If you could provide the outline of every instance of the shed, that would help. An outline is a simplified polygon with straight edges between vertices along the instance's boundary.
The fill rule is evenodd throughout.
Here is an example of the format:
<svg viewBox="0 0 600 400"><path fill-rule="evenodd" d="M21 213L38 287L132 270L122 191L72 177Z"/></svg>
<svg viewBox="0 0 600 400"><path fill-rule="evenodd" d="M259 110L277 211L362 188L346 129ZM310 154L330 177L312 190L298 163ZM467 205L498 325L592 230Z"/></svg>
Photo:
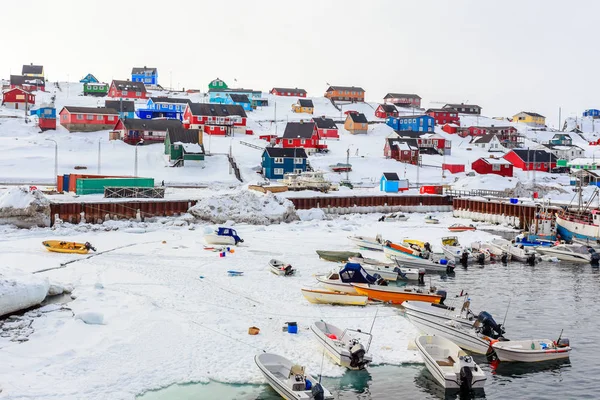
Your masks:
<svg viewBox="0 0 600 400"><path fill-rule="evenodd" d="M480 174L494 174L506 177L513 177L513 165L508 161L502 158L489 158L480 158L472 163L472 170Z"/></svg>
<svg viewBox="0 0 600 400"><path fill-rule="evenodd" d="M205 154L201 139L202 132L197 129L186 129L179 127L167 129L164 145L164 153L169 156L170 161L176 161L182 163L177 165L184 165L186 161L203 161Z"/></svg>
<svg viewBox="0 0 600 400"><path fill-rule="evenodd" d="M465 165L461 164L451 164L443 163L442 165L442 169L448 171L453 174L463 172L465 172Z"/></svg>
<svg viewBox="0 0 600 400"><path fill-rule="evenodd" d="M399 191L408 190L408 180L404 179L400 179L397 173L391 173L383 173L380 179L380 191L388 193L396 193Z"/></svg>

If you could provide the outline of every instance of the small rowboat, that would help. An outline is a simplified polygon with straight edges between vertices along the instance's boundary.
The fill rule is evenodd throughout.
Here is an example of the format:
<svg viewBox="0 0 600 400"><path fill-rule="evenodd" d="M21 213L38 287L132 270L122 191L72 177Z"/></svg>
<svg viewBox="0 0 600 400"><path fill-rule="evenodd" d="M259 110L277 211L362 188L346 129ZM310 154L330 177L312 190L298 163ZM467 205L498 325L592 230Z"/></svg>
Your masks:
<svg viewBox="0 0 600 400"><path fill-rule="evenodd" d="M87 254L90 250L95 251L97 250L88 242L84 243L71 242L54 240L53 240L41 242L48 251L60 253L64 253Z"/></svg>
<svg viewBox="0 0 600 400"><path fill-rule="evenodd" d="M476 227L472 225L454 224L449 227L448 228L449 231L453 232L457 232L474 231L477 229Z"/></svg>
<svg viewBox="0 0 600 400"><path fill-rule="evenodd" d="M328 261L337 262L343 262L348 261L349 258L354 257L362 257L361 253L346 251L332 251L316 250L316 252L319 256L321 258Z"/></svg>
<svg viewBox="0 0 600 400"><path fill-rule="evenodd" d="M269 262L270 271L275 274L281 276L288 276L292 275L296 272L295 271L290 264L285 263L282 261L274 259L271 259Z"/></svg>
<svg viewBox="0 0 600 400"><path fill-rule="evenodd" d="M348 172L352 170L352 166L351 164L343 163L336 163L338 164L329 165L330 168L335 172Z"/></svg>
<svg viewBox="0 0 600 400"><path fill-rule="evenodd" d="M340 366L355 370L362 370L372 361L372 357L367 354L373 336L369 333L358 330L348 329L343 330L331 324L322 321L318 321L311 325L311 329L329 357ZM360 338L364 339L364 346L361 342Z"/></svg>
<svg viewBox="0 0 600 400"><path fill-rule="evenodd" d="M365 306L368 301L368 297L366 296L326 290L302 288L301 291L303 295L310 303L319 304L351 305L360 306Z"/></svg>
<svg viewBox="0 0 600 400"><path fill-rule="evenodd" d="M358 246L360 248L377 251L383 251L383 245L384 241L380 234L375 237L352 236L348 236L348 239Z"/></svg>
<svg viewBox="0 0 600 400"><path fill-rule="evenodd" d="M366 295L370 299L377 300L394 304L401 304L405 301L421 301L431 303L439 303L444 300L442 295L429 292L425 292L415 289L390 286L385 286L357 283L352 283L352 285L358 294Z"/></svg>
<svg viewBox="0 0 600 400"><path fill-rule="evenodd" d="M425 223L432 224L439 224L439 220L430 216L426 216L425 219Z"/></svg>
<svg viewBox="0 0 600 400"><path fill-rule="evenodd" d="M388 240L383 247L384 253L388 250L392 254L401 254L416 257L420 257L421 251L414 249L410 244L398 243L394 243Z"/></svg>
<svg viewBox="0 0 600 400"><path fill-rule="evenodd" d="M535 339L533 340L511 341L500 341L492 342L492 347L500 361L536 362L540 362L545 361L568 358L571 350L568 339L560 339L556 342L549 339Z"/></svg>

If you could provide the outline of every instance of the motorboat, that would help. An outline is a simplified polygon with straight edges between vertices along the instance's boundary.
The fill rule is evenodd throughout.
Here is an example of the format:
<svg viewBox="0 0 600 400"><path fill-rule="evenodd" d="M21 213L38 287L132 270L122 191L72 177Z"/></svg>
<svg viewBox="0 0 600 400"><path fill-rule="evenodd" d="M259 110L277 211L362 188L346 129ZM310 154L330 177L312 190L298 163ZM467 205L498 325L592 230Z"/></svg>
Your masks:
<svg viewBox="0 0 600 400"><path fill-rule="evenodd" d="M551 247L537 247L535 251L543 255L547 255L555 257L562 261L566 261L576 263L591 263L593 256L597 262L600 255L593 250L586 246L578 244L561 244Z"/></svg>
<svg viewBox="0 0 600 400"><path fill-rule="evenodd" d="M295 273L295 269L293 269L291 265L282 261L275 259L271 259L269 262L270 271L275 274L281 276L289 276L294 274Z"/></svg>
<svg viewBox="0 0 600 400"><path fill-rule="evenodd" d="M516 245L505 239L499 238L495 238L488 242L490 246L495 247L500 251L504 251L514 260L522 262L535 262L538 255L536 252L537 248L534 251L532 248L528 248L521 245Z"/></svg>
<svg viewBox="0 0 600 400"><path fill-rule="evenodd" d="M96 249L88 242L82 243L66 241L54 240L47 241L43 241L42 244L48 251L52 252L63 253L86 254L91 250L96 252Z"/></svg>
<svg viewBox="0 0 600 400"><path fill-rule="evenodd" d="M343 292L316 289L302 288L301 291L303 295L310 303L319 304L347 305L360 306L365 306L368 301L368 297L354 293L354 294Z"/></svg>
<svg viewBox="0 0 600 400"><path fill-rule="evenodd" d="M432 224L439 224L439 220L429 215L425 217L425 223Z"/></svg>
<svg viewBox="0 0 600 400"><path fill-rule="evenodd" d="M458 224L454 224L450 226L449 225L448 230L452 232L456 232L475 231L477 228L475 226L471 225Z"/></svg>
<svg viewBox="0 0 600 400"><path fill-rule="evenodd" d="M338 262L344 262L348 261L352 257L362 257L361 253L356 252L344 251L336 251L316 250L316 253L320 256L318 257L327 261Z"/></svg>
<svg viewBox="0 0 600 400"><path fill-rule="evenodd" d="M348 239L354 243L357 247L364 249L378 251L382 251L383 249L384 241L380 234L375 237L352 236L348 236Z"/></svg>
<svg viewBox="0 0 600 400"><path fill-rule="evenodd" d="M408 220L409 218L407 215L399 213L392 213L394 214L385 215L381 217L380 216L379 222L403 222Z"/></svg>
<svg viewBox="0 0 600 400"><path fill-rule="evenodd" d="M384 242L383 250L386 255L391 254L398 254L422 258L426 259L430 257L430 252L419 248L415 245L404 243L394 243L388 240Z"/></svg>
<svg viewBox="0 0 600 400"><path fill-rule="evenodd" d="M491 260L491 255L487 250L469 249L463 248L460 244L456 236L442 237L442 249L444 254L447 259L454 260L454 262L463 264L468 263L488 264Z"/></svg>
<svg viewBox="0 0 600 400"><path fill-rule="evenodd" d="M311 325L311 329L315 335L318 341L323 347L327 355L333 359L338 365L354 370L359 370L363 369L372 361L372 357L367 354L372 338L372 334L357 330L347 329L343 330L331 324L322 321L318 321ZM364 344L360 339L364 339Z"/></svg>
<svg viewBox="0 0 600 400"><path fill-rule="evenodd" d="M293 363L289 360L279 355L271 353L263 353L255 356L255 362L265 377L270 386L285 399L304 400L329 400L335 399L328 390L320 384L318 380L312 376L306 373L304 367Z"/></svg>
<svg viewBox="0 0 600 400"><path fill-rule="evenodd" d="M358 293L351 283L362 283L386 285L388 283L378 275L373 276L367 273L363 267L359 264L351 263L347 263L344 267L332 270L329 274L316 276L317 281L328 290L337 291L353 294Z"/></svg>
<svg viewBox="0 0 600 400"><path fill-rule="evenodd" d="M240 238L235 229L228 228L224 227L219 227L215 232L204 235L205 242L210 245L236 245L244 241L244 240Z"/></svg>
<svg viewBox="0 0 600 400"><path fill-rule="evenodd" d="M348 261L352 263L359 263L365 270L365 271L371 275L378 274L384 279L389 281L406 280L414 280L421 281L424 279L425 269L421 268L414 268L400 267L394 262L385 262L374 259L368 258L351 257Z"/></svg>
<svg viewBox="0 0 600 400"><path fill-rule="evenodd" d="M453 307L433 304L429 302L413 301L407 301L403 303L405 315L412 324L423 333L442 336L452 341L465 350L479 354L486 354L490 352L491 340L503 340L504 329L501 325L497 324L491 315L484 311L476 315L469 308L466 301L460 309Z"/></svg>
<svg viewBox="0 0 600 400"><path fill-rule="evenodd" d="M420 289L392 286L383 286L366 283L352 283L353 288L354 287L358 294L367 295L369 299L387 302L393 304L401 304L408 300L422 301L434 303L442 303L445 298L445 292L441 291L437 292L433 291L424 291Z"/></svg>
<svg viewBox="0 0 600 400"><path fill-rule="evenodd" d="M521 233L515 237L515 243L518 245L522 245L525 247L535 247L533 248L542 247L550 247L558 244L557 241L556 236L548 236L536 235L528 233Z"/></svg>
<svg viewBox="0 0 600 400"><path fill-rule="evenodd" d="M476 241L478 242L475 242L471 243L471 249L476 250L482 252L488 252L492 258L498 259L502 257L503 255L507 254L506 252L494 246L493 246L486 242Z"/></svg>
<svg viewBox="0 0 600 400"><path fill-rule="evenodd" d="M396 266L396 263L391 261L382 261L377 259L365 257L349 257L348 262L361 264L364 268L365 264L367 266Z"/></svg>
<svg viewBox="0 0 600 400"><path fill-rule="evenodd" d="M513 361L520 362L540 362L561 359L569 358L569 353L571 350L570 344L568 339L560 339L556 342L549 339L531 339L533 340L509 341L501 341L493 342L492 346L499 360L503 362Z"/></svg>
<svg viewBox="0 0 600 400"><path fill-rule="evenodd" d="M431 271L451 273L454 272L455 264L454 260L441 259L437 261L413 257L401 254L388 254L386 249L384 249L384 253L391 259L396 262L397 265L402 268L422 268Z"/></svg>
<svg viewBox="0 0 600 400"><path fill-rule="evenodd" d="M335 172L348 172L352 170L352 165L347 163L336 163L338 164L329 165L330 168Z"/></svg>
<svg viewBox="0 0 600 400"><path fill-rule="evenodd" d="M486 379L485 373L473 360L473 358L466 353L458 346L448 339L441 336L431 335L421 335L415 339L416 346L424 361L427 368L436 381L446 389L460 389L464 391L469 391L472 389L480 389L484 387Z"/></svg>

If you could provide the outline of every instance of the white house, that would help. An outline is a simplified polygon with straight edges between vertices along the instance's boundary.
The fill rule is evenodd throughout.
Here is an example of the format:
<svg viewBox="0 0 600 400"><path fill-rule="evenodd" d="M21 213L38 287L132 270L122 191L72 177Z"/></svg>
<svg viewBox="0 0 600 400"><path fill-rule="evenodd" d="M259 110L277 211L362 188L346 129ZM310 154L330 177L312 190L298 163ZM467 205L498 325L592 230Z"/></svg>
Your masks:
<svg viewBox="0 0 600 400"><path fill-rule="evenodd" d="M470 144L475 147L492 152L504 152L508 150L503 146L502 146L501 142L495 134L486 134L486 135L475 137L471 140Z"/></svg>
<svg viewBox="0 0 600 400"><path fill-rule="evenodd" d="M577 146L571 145L565 145L543 144L545 145L540 146L540 149L544 149L550 152L555 155L559 159L569 160L568 161L585 156L585 150Z"/></svg>

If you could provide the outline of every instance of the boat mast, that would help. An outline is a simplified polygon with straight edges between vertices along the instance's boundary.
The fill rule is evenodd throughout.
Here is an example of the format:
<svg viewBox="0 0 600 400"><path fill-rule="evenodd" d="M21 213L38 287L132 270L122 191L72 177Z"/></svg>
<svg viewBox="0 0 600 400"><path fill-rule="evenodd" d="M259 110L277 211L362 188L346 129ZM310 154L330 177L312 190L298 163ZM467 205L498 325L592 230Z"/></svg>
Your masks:
<svg viewBox="0 0 600 400"><path fill-rule="evenodd" d="M347 152L346 173L346 181L349 182L349 168L348 170L349 162L349 147L347 148Z"/></svg>

